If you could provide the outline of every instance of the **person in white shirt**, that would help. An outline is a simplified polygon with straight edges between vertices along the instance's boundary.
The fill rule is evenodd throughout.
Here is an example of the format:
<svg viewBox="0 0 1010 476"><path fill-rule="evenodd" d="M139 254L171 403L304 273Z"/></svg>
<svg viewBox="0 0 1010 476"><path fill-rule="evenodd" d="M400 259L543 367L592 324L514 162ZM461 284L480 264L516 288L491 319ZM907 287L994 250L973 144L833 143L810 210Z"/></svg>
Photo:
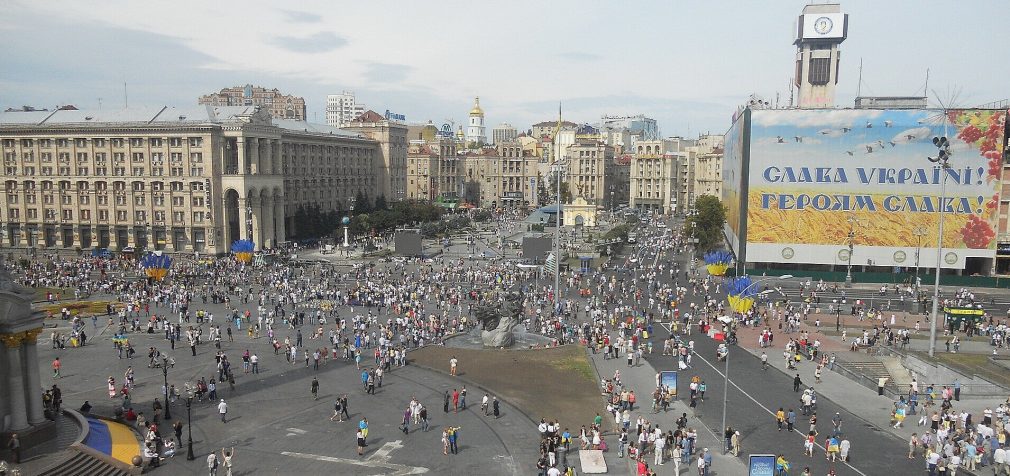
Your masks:
<svg viewBox="0 0 1010 476"><path fill-rule="evenodd" d="M665 445L665 437L664 439L661 434L656 437L654 445L655 447L654 451L655 455L655 465L663 465L663 457Z"/></svg>
<svg viewBox="0 0 1010 476"><path fill-rule="evenodd" d="M227 423L226 415L228 406L224 399L221 399L218 407L218 411L220 415L222 423Z"/></svg>

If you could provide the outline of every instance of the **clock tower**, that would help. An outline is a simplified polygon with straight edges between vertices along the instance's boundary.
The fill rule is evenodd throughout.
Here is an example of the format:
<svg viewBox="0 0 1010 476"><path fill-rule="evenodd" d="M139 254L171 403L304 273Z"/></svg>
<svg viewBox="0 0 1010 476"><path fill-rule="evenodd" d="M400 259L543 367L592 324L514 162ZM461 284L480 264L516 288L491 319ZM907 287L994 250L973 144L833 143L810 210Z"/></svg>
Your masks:
<svg viewBox="0 0 1010 476"><path fill-rule="evenodd" d="M798 89L798 108L834 108L835 95L840 63L840 54L839 45L847 38L848 15L841 12L840 4L813 4L805 6L797 24L796 39L794 43L797 47L794 82Z"/></svg>

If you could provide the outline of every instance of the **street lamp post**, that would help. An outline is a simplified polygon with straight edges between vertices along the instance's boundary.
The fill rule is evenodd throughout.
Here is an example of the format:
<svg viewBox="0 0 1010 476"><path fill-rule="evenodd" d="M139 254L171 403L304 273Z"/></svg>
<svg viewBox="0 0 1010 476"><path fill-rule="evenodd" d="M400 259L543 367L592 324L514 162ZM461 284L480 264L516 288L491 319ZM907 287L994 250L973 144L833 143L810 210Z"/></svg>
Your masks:
<svg viewBox="0 0 1010 476"><path fill-rule="evenodd" d="M855 226L857 223L857 219L850 216L847 220L850 226L850 229L847 235L848 243L848 250L849 252L847 262L847 272L845 282L845 287L852 287L853 278L851 273L852 267L854 246L855 230Z"/></svg>
<svg viewBox="0 0 1010 476"><path fill-rule="evenodd" d="M254 241L253 236L253 209L251 205L246 207L247 216L246 220L247 230L247 236L250 241Z"/></svg>
<svg viewBox="0 0 1010 476"><path fill-rule="evenodd" d="M169 361L167 356L163 356L163 360L162 364L165 387L164 394L165 416L164 415L166 422L172 418L170 408L169 390L167 377L168 375L168 365Z"/></svg>
<svg viewBox="0 0 1010 476"><path fill-rule="evenodd" d="M915 257L915 274L913 286L914 292L912 299L913 313L919 313L919 299L918 301L920 282L919 273L921 245L922 237L927 233L928 229L922 226L918 226L913 229L912 233L917 239L917 245Z"/></svg>
<svg viewBox="0 0 1010 476"><path fill-rule="evenodd" d="M935 354L938 315L940 274L942 267L942 244L944 224L945 192L946 170L950 168L949 161L951 155L949 149L950 145L947 137L933 137L933 143L938 149L937 157L926 157L929 161L939 166L941 175L940 202L938 209L938 220L937 257L932 308L930 323L930 339L928 355L932 358Z"/></svg>
<svg viewBox="0 0 1010 476"><path fill-rule="evenodd" d="M191 415L191 410L193 398L190 390L187 396L187 401L186 405L187 411L187 429L188 433L187 454L187 460L191 461L195 459L193 448L192 432Z"/></svg>
<svg viewBox="0 0 1010 476"><path fill-rule="evenodd" d="M725 431L726 425L727 402L729 381L728 373L729 365L729 354L728 343L727 345L727 354L725 360L724 383L724 390L722 410L722 423L720 431ZM741 295L746 295L746 292L755 286L763 282L774 280L784 280L793 278L793 275L787 274L779 276L761 279L754 281L741 292Z"/></svg>
<svg viewBox="0 0 1010 476"><path fill-rule="evenodd" d="M559 158L555 162L557 182L555 225L555 284L554 289L555 295L554 310L555 314L559 309L558 304L561 298L560 285L560 234L562 214L561 180L562 176L562 169L563 165Z"/></svg>

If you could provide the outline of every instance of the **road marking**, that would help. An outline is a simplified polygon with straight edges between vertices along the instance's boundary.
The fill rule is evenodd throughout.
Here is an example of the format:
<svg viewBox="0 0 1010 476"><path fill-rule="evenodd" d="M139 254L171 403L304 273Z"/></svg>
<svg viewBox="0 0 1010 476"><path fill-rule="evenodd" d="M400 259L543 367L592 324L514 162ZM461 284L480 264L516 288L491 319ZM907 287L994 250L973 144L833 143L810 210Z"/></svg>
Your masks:
<svg viewBox="0 0 1010 476"><path fill-rule="evenodd" d="M308 432L305 430L300 429L296 428L287 428L286 431L288 432L286 436L304 435Z"/></svg>
<svg viewBox="0 0 1010 476"><path fill-rule="evenodd" d="M370 460L387 461L390 459L390 453L395 450L403 447L402 440L396 440L394 441L387 442L366 459Z"/></svg>
<svg viewBox="0 0 1010 476"><path fill-rule="evenodd" d="M429 469L425 467L415 467L369 459L363 460L342 458L293 452L282 452L281 455L313 460L355 465L366 467L374 467L387 469L395 471L389 476L403 476L428 473Z"/></svg>
<svg viewBox="0 0 1010 476"><path fill-rule="evenodd" d="M498 461L507 468L509 473L515 475L520 475L521 473L518 469L515 464L514 458L512 456L504 455L497 455L492 458L497 461Z"/></svg>
<svg viewBox="0 0 1010 476"><path fill-rule="evenodd" d="M728 381L729 383L770 415L774 417L775 413L756 400L756 399L740 387L734 382L726 377L720 370L706 359L696 352L693 354L700 359L713 369L718 374ZM867 475L847 462L842 461L843 464L862 476L867 476ZM826 450L823 446L816 442L813 444L822 450ZM798 430L796 433L802 435Z"/></svg>

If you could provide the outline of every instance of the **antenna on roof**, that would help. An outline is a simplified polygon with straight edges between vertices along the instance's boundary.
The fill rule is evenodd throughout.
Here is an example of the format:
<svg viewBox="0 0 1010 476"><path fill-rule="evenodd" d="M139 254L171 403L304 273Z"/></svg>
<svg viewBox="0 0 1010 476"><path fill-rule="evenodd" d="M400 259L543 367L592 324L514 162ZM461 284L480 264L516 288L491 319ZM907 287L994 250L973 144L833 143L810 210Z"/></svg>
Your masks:
<svg viewBox="0 0 1010 476"><path fill-rule="evenodd" d="M124 109L128 108L128 97L127 88L127 84L124 80Z"/></svg>
<svg viewBox="0 0 1010 476"><path fill-rule="evenodd" d="M858 78L857 89L856 97L862 97L860 96L862 81L862 77L863 63L862 58L860 58L860 62Z"/></svg>

